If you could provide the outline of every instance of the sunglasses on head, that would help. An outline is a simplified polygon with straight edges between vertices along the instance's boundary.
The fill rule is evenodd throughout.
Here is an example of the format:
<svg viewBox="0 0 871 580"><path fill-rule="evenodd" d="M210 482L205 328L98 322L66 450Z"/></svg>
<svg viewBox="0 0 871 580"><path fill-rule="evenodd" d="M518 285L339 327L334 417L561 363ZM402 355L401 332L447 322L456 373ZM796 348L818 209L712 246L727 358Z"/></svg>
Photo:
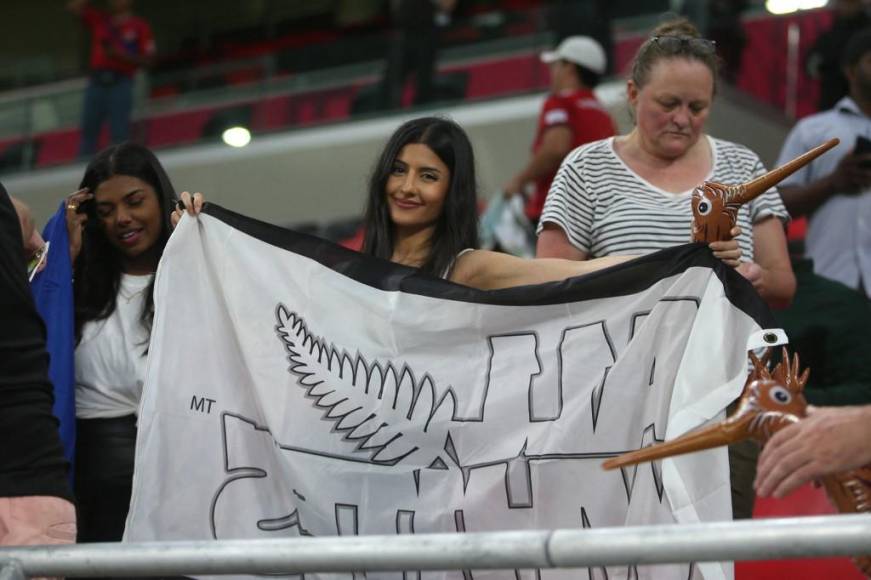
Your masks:
<svg viewBox="0 0 871 580"><path fill-rule="evenodd" d="M716 47L715 41L703 38L687 36L682 36L665 35L651 37L651 41L667 52L678 52L687 48L695 53L702 54L714 54Z"/></svg>

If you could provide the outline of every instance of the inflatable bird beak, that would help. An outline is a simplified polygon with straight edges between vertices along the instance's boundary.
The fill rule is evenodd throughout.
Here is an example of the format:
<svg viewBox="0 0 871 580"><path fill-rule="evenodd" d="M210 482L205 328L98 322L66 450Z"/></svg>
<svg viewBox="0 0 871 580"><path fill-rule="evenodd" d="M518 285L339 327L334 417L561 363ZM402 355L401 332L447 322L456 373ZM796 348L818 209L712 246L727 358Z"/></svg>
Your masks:
<svg viewBox="0 0 871 580"><path fill-rule="evenodd" d="M691 239L695 242L710 243L716 241L726 241L731 239L731 232L737 222L738 212L741 206L757 197L793 173L835 146L839 143L839 139L831 139L787 163L761 176L743 184L728 185L707 181L695 189L692 198L692 209L693 215Z"/></svg>
<svg viewBox="0 0 871 580"><path fill-rule="evenodd" d="M733 443L747 438L752 417L746 416L735 420L727 419L717 424L695 430L673 440L647 447L612 458L603 462L602 467L609 470L684 454L718 447Z"/></svg>
<svg viewBox="0 0 871 580"><path fill-rule="evenodd" d="M741 191L736 191L731 201L742 204L750 201L829 150L839 144L839 139L834 138L822 144L777 168L757 178L738 187Z"/></svg>

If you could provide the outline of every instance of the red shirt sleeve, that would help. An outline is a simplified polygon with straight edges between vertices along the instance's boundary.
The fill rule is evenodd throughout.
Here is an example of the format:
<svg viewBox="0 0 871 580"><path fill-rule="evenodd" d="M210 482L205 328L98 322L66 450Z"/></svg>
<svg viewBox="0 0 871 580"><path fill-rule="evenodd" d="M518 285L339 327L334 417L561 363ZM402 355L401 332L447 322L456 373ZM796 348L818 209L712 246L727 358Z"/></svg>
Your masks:
<svg viewBox="0 0 871 580"><path fill-rule="evenodd" d="M79 15L83 23L89 31L90 37L90 54L89 61L91 70L97 70L105 67L107 60L105 49L105 45L108 41L107 25L106 20L107 16L103 12L89 5L85 5Z"/></svg>
<svg viewBox="0 0 871 580"><path fill-rule="evenodd" d="M570 111L565 100L551 94L545 102L543 106L540 118L540 131L543 132L547 129L554 126L564 125L570 123Z"/></svg>
<svg viewBox="0 0 871 580"><path fill-rule="evenodd" d="M101 11L89 5L85 5L80 11L79 16L84 23L93 33L95 29L102 25L105 17Z"/></svg>
<svg viewBox="0 0 871 580"><path fill-rule="evenodd" d="M143 19L139 19L139 52L141 56L150 57L154 55L156 51L155 43L152 31L147 21Z"/></svg>

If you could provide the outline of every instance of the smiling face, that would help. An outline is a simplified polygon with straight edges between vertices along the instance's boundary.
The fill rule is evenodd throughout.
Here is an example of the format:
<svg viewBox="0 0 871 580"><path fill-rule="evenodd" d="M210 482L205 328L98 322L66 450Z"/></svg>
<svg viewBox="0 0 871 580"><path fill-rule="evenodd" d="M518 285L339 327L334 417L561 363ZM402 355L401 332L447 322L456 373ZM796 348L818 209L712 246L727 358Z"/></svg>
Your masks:
<svg viewBox="0 0 871 580"><path fill-rule="evenodd" d="M647 83L640 87L630 80L627 91L628 100L634 112L642 147L650 154L665 159L674 159L683 155L698 141L709 113L713 97L714 80L710 69L700 61L683 58L661 59L652 66Z"/></svg>
<svg viewBox="0 0 871 580"><path fill-rule="evenodd" d="M451 180L451 171L428 146L421 144L408 144L403 147L397 157L386 183L385 188L390 216L395 227L414 231L434 227L442 212Z"/></svg>
<svg viewBox="0 0 871 580"><path fill-rule="evenodd" d="M125 271L132 274L143 274L153 272L157 265L157 244L160 239L162 231L161 209L157 194L149 184L135 177L123 175L115 175L100 184L94 192L97 219L110 244L117 249L122 257L122 265Z"/></svg>

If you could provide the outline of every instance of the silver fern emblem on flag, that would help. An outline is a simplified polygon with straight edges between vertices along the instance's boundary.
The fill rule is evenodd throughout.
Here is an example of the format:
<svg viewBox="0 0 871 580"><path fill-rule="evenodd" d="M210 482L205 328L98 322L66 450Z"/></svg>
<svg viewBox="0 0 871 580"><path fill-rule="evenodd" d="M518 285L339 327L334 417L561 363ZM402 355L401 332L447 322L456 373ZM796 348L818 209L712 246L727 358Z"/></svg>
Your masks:
<svg viewBox="0 0 871 580"><path fill-rule="evenodd" d="M429 441L445 441L445 449L449 456L452 450L448 429L452 421L456 403L450 390L439 398L433 379L426 373L418 380L406 364L397 370L393 363L368 362L359 353L352 355L338 349L310 333L303 319L280 303L276 311L277 324L275 330L284 344L289 364L288 371L298 378L297 383L315 408L322 412L322 419L333 423L333 432L341 434L342 440L352 446L352 454L359 456L358 460L384 465L395 465L419 451ZM444 464L444 459L437 457L414 459L416 464Z"/></svg>

